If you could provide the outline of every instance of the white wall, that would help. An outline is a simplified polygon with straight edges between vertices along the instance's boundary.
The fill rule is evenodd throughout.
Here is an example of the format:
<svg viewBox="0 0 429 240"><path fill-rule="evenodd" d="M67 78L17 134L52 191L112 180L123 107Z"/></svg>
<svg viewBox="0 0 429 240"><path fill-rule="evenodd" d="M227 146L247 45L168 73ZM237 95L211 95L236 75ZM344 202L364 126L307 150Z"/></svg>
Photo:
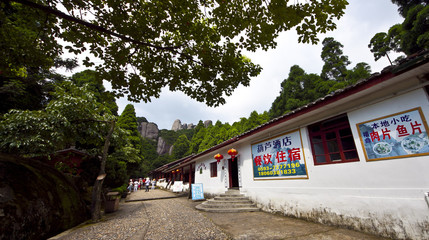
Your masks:
<svg viewBox="0 0 429 240"><path fill-rule="evenodd" d="M307 129L305 126L300 129L309 179L269 180L254 180L251 147L252 142L263 139L247 139L239 145L231 146L237 149L240 155L239 167L241 174L241 192L247 195L266 211L277 212L292 216L300 217L320 222L346 226L360 230L394 238L429 239L429 208L424 197L424 193L429 191L429 156L410 157L406 158L366 162L362 147L355 124L362 122L418 107L422 108L425 118L429 120L429 102L426 94L421 88L414 91L348 112L350 124L353 133L360 160L356 162L314 166ZM210 178L209 162L215 160L209 158L204 161L207 168L201 176L196 170L196 182L204 182L205 192L215 193L224 192L226 179L225 172L218 168L218 178ZM283 132L295 129L282 129ZM226 155L225 149L221 154Z"/></svg>
<svg viewBox="0 0 429 240"><path fill-rule="evenodd" d="M195 177L195 183L203 183L203 193L216 194L224 193L226 189L225 184L228 179L226 174L227 168L227 163L226 165L223 159L217 166L217 177L211 177L210 167L210 163L217 161L213 157L207 157L202 160L196 162ZM206 168L202 167L202 174L200 174L200 169L202 165ZM226 167L222 170L224 163Z"/></svg>

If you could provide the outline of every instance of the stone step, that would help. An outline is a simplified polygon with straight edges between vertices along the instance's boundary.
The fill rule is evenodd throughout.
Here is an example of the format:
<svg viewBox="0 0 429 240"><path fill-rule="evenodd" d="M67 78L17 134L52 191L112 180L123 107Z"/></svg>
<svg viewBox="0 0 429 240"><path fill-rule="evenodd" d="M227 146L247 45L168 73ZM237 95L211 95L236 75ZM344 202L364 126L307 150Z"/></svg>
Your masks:
<svg viewBox="0 0 429 240"><path fill-rule="evenodd" d="M260 211L259 208L255 207L251 207L235 208L207 208L203 205L201 204L196 206L197 209L208 212L228 213L241 212L255 212Z"/></svg>
<svg viewBox="0 0 429 240"><path fill-rule="evenodd" d="M234 193L225 193L223 194L218 195L221 197L245 197L245 196L244 194Z"/></svg>
<svg viewBox="0 0 429 240"><path fill-rule="evenodd" d="M248 198L244 196L236 196L238 197L230 196L217 196L213 199L218 200L225 200L223 201L231 200L248 200Z"/></svg>
<svg viewBox="0 0 429 240"><path fill-rule="evenodd" d="M225 192L227 194L240 194L240 191L235 189L230 189Z"/></svg>
<svg viewBox="0 0 429 240"><path fill-rule="evenodd" d="M210 199L206 202L212 204L222 204L239 203L252 203L249 199L243 200L235 200L237 199L231 200L218 200Z"/></svg>
<svg viewBox="0 0 429 240"><path fill-rule="evenodd" d="M224 204L211 204L207 202L202 204L205 208L217 208L221 209L228 208L247 208L256 207L256 204L250 203L242 203Z"/></svg>
<svg viewBox="0 0 429 240"><path fill-rule="evenodd" d="M209 212L229 213L238 212L250 212L259 211L259 208L256 207L256 204L252 203L244 194L240 194L240 190L230 189L224 193L215 197L196 206L196 210L197 209Z"/></svg>

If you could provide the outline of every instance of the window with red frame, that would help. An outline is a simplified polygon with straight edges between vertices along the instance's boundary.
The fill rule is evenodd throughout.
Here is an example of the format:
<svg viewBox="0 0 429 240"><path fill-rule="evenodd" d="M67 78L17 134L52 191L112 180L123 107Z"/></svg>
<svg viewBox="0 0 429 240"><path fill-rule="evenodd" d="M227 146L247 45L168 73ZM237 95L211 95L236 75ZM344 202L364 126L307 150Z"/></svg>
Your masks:
<svg viewBox="0 0 429 240"><path fill-rule="evenodd" d="M217 162L214 162L210 163L210 169L211 177L217 177Z"/></svg>
<svg viewBox="0 0 429 240"><path fill-rule="evenodd" d="M340 116L319 122L308 127L314 160L314 164L318 165L350 162L359 161L359 160L350 126L346 115L340 115Z"/></svg>

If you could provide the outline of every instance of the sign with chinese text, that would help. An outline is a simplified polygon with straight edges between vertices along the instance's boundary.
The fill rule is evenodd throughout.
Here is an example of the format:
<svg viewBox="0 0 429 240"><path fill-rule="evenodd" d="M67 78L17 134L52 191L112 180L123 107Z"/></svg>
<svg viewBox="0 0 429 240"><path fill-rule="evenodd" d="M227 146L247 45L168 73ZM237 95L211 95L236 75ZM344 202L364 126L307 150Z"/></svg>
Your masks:
<svg viewBox="0 0 429 240"><path fill-rule="evenodd" d="M203 200L204 198L203 188L203 184L201 183L195 183L197 184L192 184L191 187L192 196L192 200Z"/></svg>
<svg viewBox="0 0 429 240"><path fill-rule="evenodd" d="M357 124L360 138L365 154L367 161L381 160L395 158L415 156L425 155L429 155L429 141L427 131L428 127L420 107L410 110L390 115Z"/></svg>
<svg viewBox="0 0 429 240"><path fill-rule="evenodd" d="M274 179L297 179L308 178L305 159L303 151L300 131L297 130L266 140L251 145L253 164L253 172L255 180Z"/></svg>

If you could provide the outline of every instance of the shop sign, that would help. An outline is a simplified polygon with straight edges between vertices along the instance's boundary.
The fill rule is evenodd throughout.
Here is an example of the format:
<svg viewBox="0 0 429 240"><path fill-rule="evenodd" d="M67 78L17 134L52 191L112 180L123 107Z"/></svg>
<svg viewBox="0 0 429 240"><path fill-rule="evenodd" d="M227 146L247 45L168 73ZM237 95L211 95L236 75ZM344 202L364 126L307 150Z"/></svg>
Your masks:
<svg viewBox="0 0 429 240"><path fill-rule="evenodd" d="M255 180L282 179L299 179L308 178L305 159L302 144L301 135L299 129L291 132L280 135L251 145L253 164L253 174Z"/></svg>
<svg viewBox="0 0 429 240"><path fill-rule="evenodd" d="M425 155L429 155L429 141L427 131L428 127L421 109L420 107L382 117L356 124L359 132L359 136L365 153L366 160L370 161L390 159Z"/></svg>
<svg viewBox="0 0 429 240"><path fill-rule="evenodd" d="M203 188L203 184L201 183L191 184L192 190L191 188L192 196L192 200L203 200L204 198Z"/></svg>

